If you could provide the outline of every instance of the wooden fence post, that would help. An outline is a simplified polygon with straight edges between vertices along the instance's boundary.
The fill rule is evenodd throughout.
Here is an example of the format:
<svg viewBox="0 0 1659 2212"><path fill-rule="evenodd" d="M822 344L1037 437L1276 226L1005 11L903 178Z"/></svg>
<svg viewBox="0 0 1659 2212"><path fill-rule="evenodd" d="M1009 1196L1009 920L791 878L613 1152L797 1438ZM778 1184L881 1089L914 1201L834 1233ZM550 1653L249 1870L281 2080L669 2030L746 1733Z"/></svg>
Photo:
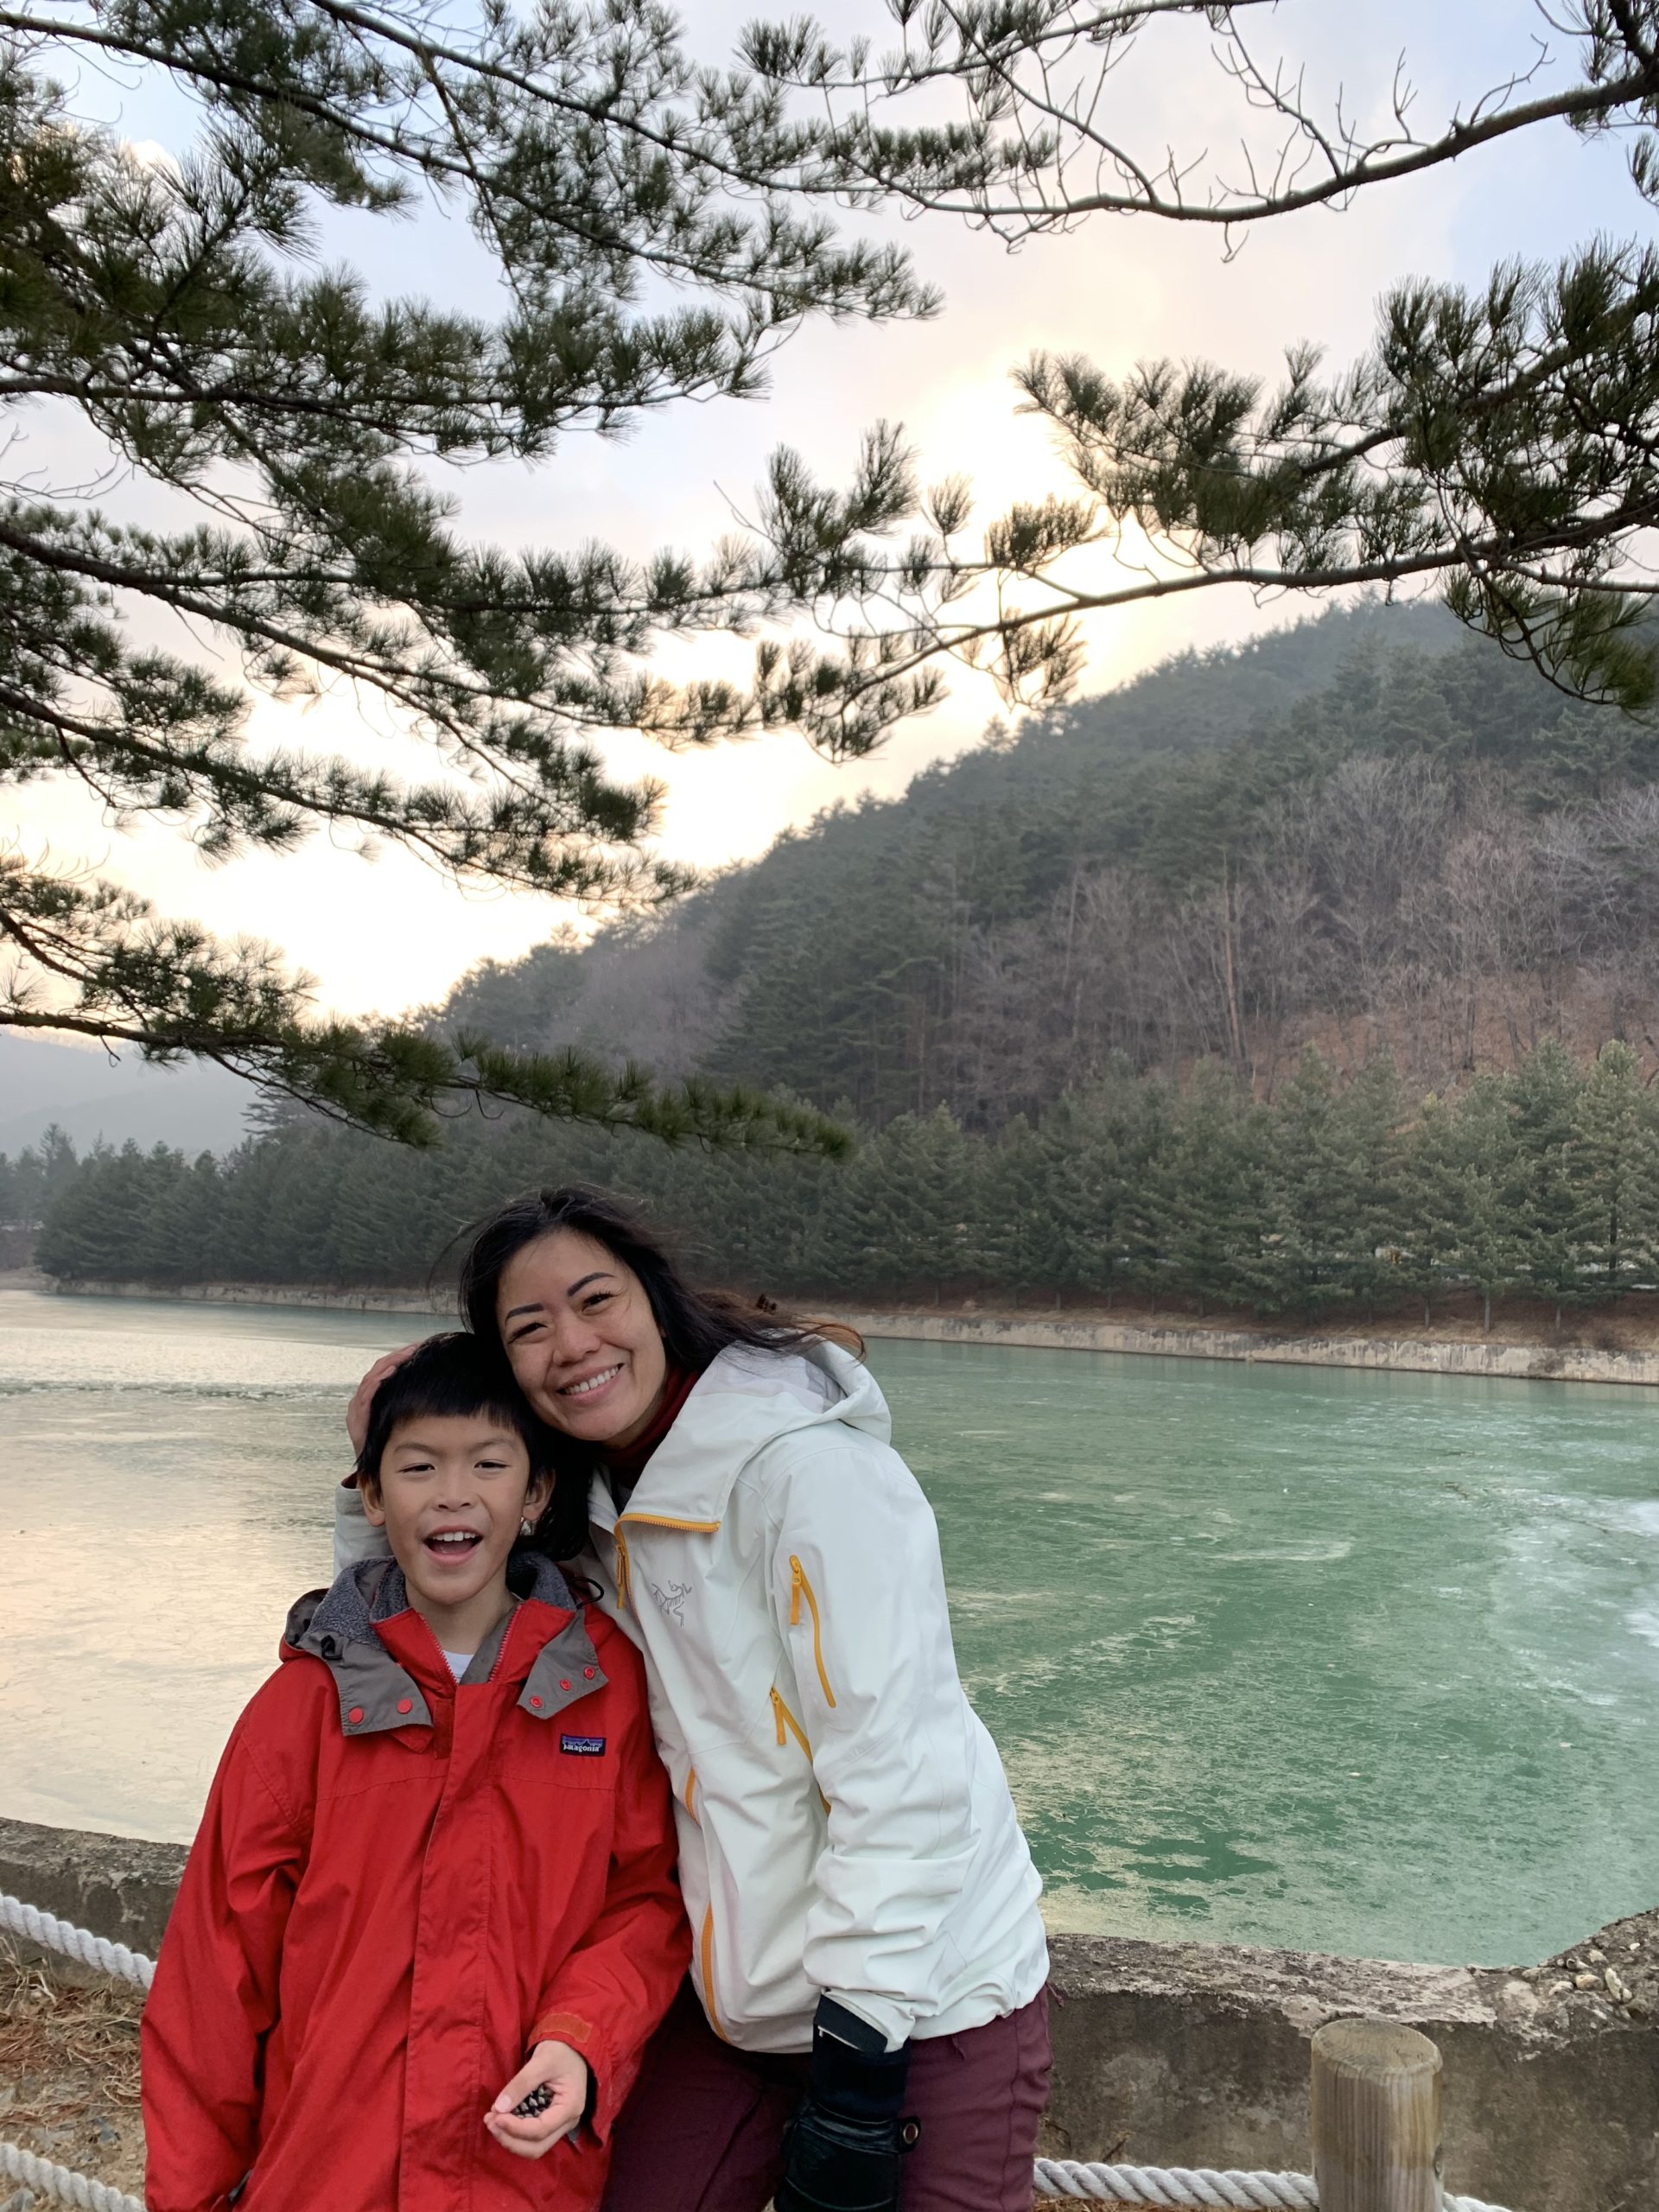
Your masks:
<svg viewBox="0 0 1659 2212"><path fill-rule="evenodd" d="M1349 2018L1326 2024L1313 2038L1311 2090L1313 2175L1319 2189L1320 2212L1440 2212L1441 2056L1433 2041L1399 2024Z"/></svg>

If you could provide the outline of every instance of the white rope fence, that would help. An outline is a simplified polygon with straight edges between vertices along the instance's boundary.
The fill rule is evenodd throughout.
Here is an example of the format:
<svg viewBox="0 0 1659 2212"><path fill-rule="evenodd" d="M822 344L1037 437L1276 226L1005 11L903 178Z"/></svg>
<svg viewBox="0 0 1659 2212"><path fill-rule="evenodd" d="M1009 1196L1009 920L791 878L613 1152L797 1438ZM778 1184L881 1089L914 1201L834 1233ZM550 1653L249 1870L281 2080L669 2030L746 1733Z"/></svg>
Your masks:
<svg viewBox="0 0 1659 2212"><path fill-rule="evenodd" d="M0 1893L0 1928L41 1947L53 1948L89 1967L148 1990L156 1973L153 1961L123 1944L113 1942L25 1904L10 1893Z"/></svg>
<svg viewBox="0 0 1659 2212"><path fill-rule="evenodd" d="M1295 2174L1133 2167L1038 2159L1034 2177L1036 2192L1040 2196L1102 2203L1173 2207L1238 2208L1236 2212L1318 2212L1318 2191L1312 2177Z"/></svg>
<svg viewBox="0 0 1659 2212"><path fill-rule="evenodd" d="M11 2143L0 2140L0 2176L54 2202L77 2209L77 2212L145 2212L140 2201L113 2187L37 2157Z"/></svg>
<svg viewBox="0 0 1659 2212"><path fill-rule="evenodd" d="M1082 2202L1166 2208L1198 2208L1196 2212L1319 2212L1319 2194L1313 2177L1299 2174L1127 2166L1039 2158L1033 2178L1037 2195ZM0 1929L147 1990L154 1980L154 1961L0 1891ZM113 2187L35 2156L13 2143L0 2141L0 2175L79 2212L145 2212L140 2202ZM1441 2212L1504 2212L1477 2198L1445 2195Z"/></svg>
<svg viewBox="0 0 1659 2212"><path fill-rule="evenodd" d="M1104 2204L1177 2208L1202 2208L1204 2212L1319 2212L1318 2186L1311 2177L1296 2173L1152 2168L1039 2159L1034 2167L1034 2190L1040 2196ZM1504 2212L1480 2200L1446 2193L1442 2199L1443 2212Z"/></svg>

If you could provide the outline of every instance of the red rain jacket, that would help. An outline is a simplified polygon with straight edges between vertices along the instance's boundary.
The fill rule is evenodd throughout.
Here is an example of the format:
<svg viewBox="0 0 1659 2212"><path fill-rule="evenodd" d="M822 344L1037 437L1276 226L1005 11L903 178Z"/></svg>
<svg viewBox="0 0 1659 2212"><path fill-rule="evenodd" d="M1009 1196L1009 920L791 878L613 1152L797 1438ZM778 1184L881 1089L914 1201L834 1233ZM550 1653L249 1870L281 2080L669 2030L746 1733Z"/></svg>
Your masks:
<svg viewBox="0 0 1659 2212"><path fill-rule="evenodd" d="M219 2212L245 2175L240 2212L591 2212L605 2183L607 2132L690 1960L665 1778L653 1749L638 1652L601 1614L576 1608L550 1561L524 1559L511 1570L524 1597L459 1688L393 1564L364 1563L294 1610L277 1669L241 1715L221 1761L163 1942L142 2028L149 2212ZM481 2123L487 2107L541 2038L560 2039L584 2055L594 2079L590 2121L536 2163L502 2150Z"/></svg>

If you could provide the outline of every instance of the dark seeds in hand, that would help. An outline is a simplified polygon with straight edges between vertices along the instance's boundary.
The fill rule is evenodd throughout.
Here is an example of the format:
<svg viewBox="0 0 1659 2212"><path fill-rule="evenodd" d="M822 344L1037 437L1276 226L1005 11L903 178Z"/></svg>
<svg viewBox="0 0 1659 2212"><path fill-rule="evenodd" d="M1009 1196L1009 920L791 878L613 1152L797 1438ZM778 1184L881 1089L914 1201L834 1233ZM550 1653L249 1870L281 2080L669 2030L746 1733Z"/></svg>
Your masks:
<svg viewBox="0 0 1659 2212"><path fill-rule="evenodd" d="M553 2102L552 2091L544 2084L533 2088L512 2110L515 2116L531 2118L538 2116L546 2111Z"/></svg>

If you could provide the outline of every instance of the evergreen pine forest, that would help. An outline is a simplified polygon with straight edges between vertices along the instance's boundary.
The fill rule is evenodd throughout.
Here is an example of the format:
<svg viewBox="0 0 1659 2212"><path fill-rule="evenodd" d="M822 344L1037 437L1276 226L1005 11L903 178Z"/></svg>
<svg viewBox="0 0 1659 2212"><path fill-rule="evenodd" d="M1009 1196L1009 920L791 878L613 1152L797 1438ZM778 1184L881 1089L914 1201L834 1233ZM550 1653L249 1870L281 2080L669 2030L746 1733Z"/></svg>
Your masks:
<svg viewBox="0 0 1659 2212"><path fill-rule="evenodd" d="M1560 1316L1659 1285L1659 725L1572 701L1433 613L1366 605L1331 613L1237 650L1179 657L1117 692L1058 711L920 777L902 800L836 809L645 925L633 920L474 971L427 1021L473 1021L517 1050L647 1058L674 1077L779 1086L856 1131L849 1160L747 1152L547 1122L523 1111L458 1116L435 1150L408 1149L289 1107L227 1158L50 1143L0 1164L0 1219L61 1280L420 1287L442 1281L465 1228L510 1191L575 1179L620 1191L672 1230L704 1275L771 1298L1073 1306L1432 1320L1452 1306L1491 1325L1494 1300L1525 1297Z"/></svg>

